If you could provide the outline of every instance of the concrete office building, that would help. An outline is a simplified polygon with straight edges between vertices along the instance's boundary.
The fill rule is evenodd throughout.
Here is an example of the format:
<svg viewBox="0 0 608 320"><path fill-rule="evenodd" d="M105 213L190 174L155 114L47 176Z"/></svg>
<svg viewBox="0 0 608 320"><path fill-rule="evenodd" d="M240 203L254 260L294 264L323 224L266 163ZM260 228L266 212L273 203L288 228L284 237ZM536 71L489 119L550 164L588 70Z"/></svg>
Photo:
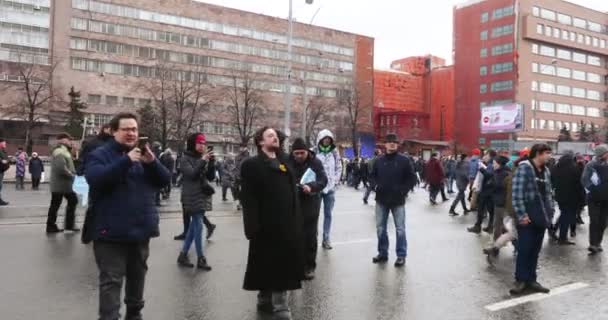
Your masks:
<svg viewBox="0 0 608 320"><path fill-rule="evenodd" d="M263 123L283 127L288 54L287 49L287 36L288 24L287 20L189 0L54 0L0 0L0 81L19 81L11 71L10 65L27 55L38 63L57 64L53 84L65 93L64 100L71 86L80 91L88 107L86 111L98 126L106 122L116 113L125 110L133 111L158 99L147 90L149 84L158 81L158 67L162 66L189 80L203 78L206 86L219 90L233 85L233 77L244 78L244 69L248 69L247 76L255 80L253 86L262 93L267 111L263 117ZM360 120L360 130L372 132L373 70L374 40L368 37L301 23L294 23L292 89L293 97L292 130L294 135L299 134L304 100L318 99L335 106L327 116L331 128L343 128L346 123L346 112L338 106L339 97L356 89L368 110ZM226 114L226 94L220 94L197 121L197 127L206 132L213 143L226 145L225 152L232 152L238 139L230 118ZM56 104L55 109L61 109L62 105Z"/></svg>
<svg viewBox="0 0 608 320"><path fill-rule="evenodd" d="M454 53L456 92L455 96L456 124L479 123L481 107L515 102L524 105L524 119L523 130L511 136L518 141L529 142L535 140L551 142L557 141L561 127L569 129L576 138L582 120L590 130L592 123L599 131L605 124L607 59L608 55L608 14L560 0L475 0L454 7ZM455 140L469 149L479 145L505 148L511 145L508 134L481 135L479 125L462 125L455 130Z"/></svg>

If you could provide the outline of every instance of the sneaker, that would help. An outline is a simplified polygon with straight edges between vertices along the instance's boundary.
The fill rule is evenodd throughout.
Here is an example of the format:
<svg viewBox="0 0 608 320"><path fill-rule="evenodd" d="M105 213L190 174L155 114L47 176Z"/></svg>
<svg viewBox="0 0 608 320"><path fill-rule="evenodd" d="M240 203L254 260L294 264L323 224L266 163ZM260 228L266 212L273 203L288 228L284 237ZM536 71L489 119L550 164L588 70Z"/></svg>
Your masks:
<svg viewBox="0 0 608 320"><path fill-rule="evenodd" d="M329 241L323 241L322 246L323 249L329 250L333 249L333 248L330 243Z"/></svg>
<svg viewBox="0 0 608 320"><path fill-rule="evenodd" d="M557 244L561 246L577 245L575 244L577 243L568 240L566 239L561 239L559 240L558 240Z"/></svg>
<svg viewBox="0 0 608 320"><path fill-rule="evenodd" d="M600 252L601 252L601 249L597 246L589 246L588 251L590 252L589 255L595 255Z"/></svg>
<svg viewBox="0 0 608 320"><path fill-rule="evenodd" d="M174 240L185 240L185 236L186 237L185 233L183 233L174 237Z"/></svg>
<svg viewBox="0 0 608 320"><path fill-rule="evenodd" d="M213 269L208 264L205 257L203 256L202 256L198 258L197 263L197 268L206 271L210 271Z"/></svg>
<svg viewBox="0 0 608 320"><path fill-rule="evenodd" d="M310 270L306 272L305 272L304 276L304 280L305 280L309 281L314 279L315 277L315 272L314 270Z"/></svg>
<svg viewBox="0 0 608 320"><path fill-rule="evenodd" d="M0 200L0 206L5 206L9 205L9 202L3 201L5 200Z"/></svg>
<svg viewBox="0 0 608 320"><path fill-rule="evenodd" d="M481 226L477 225L474 226L469 228L468 227L467 231L472 233L479 234L481 233Z"/></svg>
<svg viewBox="0 0 608 320"><path fill-rule="evenodd" d="M216 228L216 226L215 224L211 224L207 230L207 232L206 239L209 240L213 235Z"/></svg>
<svg viewBox="0 0 608 320"><path fill-rule="evenodd" d="M454 210L450 210L449 215L452 216L459 216L459 214Z"/></svg>
<svg viewBox="0 0 608 320"><path fill-rule="evenodd" d="M180 252L180 253L177 260L177 264L181 267L186 267L190 268L194 267L194 264L190 261L188 256L186 253L182 252Z"/></svg>
<svg viewBox="0 0 608 320"><path fill-rule="evenodd" d="M514 288L512 288L509 292L510 294L515 296L525 294L528 288L528 285L524 282L517 281L515 284Z"/></svg>
<svg viewBox="0 0 608 320"><path fill-rule="evenodd" d="M60 233L64 231L63 229L59 229L56 225L51 225L46 227L46 233L52 234L53 233Z"/></svg>
<svg viewBox="0 0 608 320"><path fill-rule="evenodd" d="M488 226L488 227L482 229L483 231L487 233L491 233L493 232L493 228L492 226Z"/></svg>
<svg viewBox="0 0 608 320"><path fill-rule="evenodd" d="M547 288L541 285L540 283L536 282L531 282L530 284L529 282L527 288L534 292L540 293L544 293L546 294L550 293L550 289Z"/></svg>
<svg viewBox="0 0 608 320"><path fill-rule="evenodd" d="M405 257L398 257L394 264L395 267L403 267L405 264Z"/></svg>
<svg viewBox="0 0 608 320"><path fill-rule="evenodd" d="M388 262L388 257L384 256L383 256L377 255L379 256L373 257L372 262L375 264L384 263Z"/></svg>

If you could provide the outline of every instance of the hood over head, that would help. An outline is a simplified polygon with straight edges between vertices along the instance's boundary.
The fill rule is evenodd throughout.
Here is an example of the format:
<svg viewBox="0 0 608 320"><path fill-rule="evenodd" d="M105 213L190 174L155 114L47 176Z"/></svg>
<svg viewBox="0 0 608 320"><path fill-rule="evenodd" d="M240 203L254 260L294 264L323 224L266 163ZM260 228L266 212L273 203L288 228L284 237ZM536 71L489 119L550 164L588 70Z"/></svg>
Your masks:
<svg viewBox="0 0 608 320"><path fill-rule="evenodd" d="M335 140L334 135L330 130L326 129L323 130L318 133L317 138L317 145L320 145L322 140L328 137L331 138L332 142L331 145L334 146L335 144Z"/></svg>

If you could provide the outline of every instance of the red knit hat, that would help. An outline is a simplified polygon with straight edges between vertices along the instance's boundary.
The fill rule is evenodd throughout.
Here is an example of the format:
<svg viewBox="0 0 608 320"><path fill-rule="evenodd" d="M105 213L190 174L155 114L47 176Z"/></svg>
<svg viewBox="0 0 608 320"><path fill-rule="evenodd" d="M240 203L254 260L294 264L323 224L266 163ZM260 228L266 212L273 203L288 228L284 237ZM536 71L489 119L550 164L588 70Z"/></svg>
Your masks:
<svg viewBox="0 0 608 320"><path fill-rule="evenodd" d="M479 156L481 153L480 149L476 148L477 149L473 149L472 154L476 156Z"/></svg>
<svg viewBox="0 0 608 320"><path fill-rule="evenodd" d="M195 143L198 144L206 144L206 138L204 134L198 134L195 140Z"/></svg>
<svg viewBox="0 0 608 320"><path fill-rule="evenodd" d="M527 147L523 149L519 152L519 156L521 157L528 156L530 153L529 147L528 149Z"/></svg>

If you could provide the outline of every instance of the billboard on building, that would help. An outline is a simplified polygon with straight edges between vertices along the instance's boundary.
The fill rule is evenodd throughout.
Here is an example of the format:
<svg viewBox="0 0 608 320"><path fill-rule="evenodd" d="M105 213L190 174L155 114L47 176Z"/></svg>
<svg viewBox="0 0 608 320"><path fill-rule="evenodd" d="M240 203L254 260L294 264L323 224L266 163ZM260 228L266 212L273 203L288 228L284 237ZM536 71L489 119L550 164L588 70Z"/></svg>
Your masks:
<svg viewBox="0 0 608 320"><path fill-rule="evenodd" d="M481 134L496 133L502 133L517 132L523 130L523 105L514 103L505 105L491 106L481 108Z"/></svg>

